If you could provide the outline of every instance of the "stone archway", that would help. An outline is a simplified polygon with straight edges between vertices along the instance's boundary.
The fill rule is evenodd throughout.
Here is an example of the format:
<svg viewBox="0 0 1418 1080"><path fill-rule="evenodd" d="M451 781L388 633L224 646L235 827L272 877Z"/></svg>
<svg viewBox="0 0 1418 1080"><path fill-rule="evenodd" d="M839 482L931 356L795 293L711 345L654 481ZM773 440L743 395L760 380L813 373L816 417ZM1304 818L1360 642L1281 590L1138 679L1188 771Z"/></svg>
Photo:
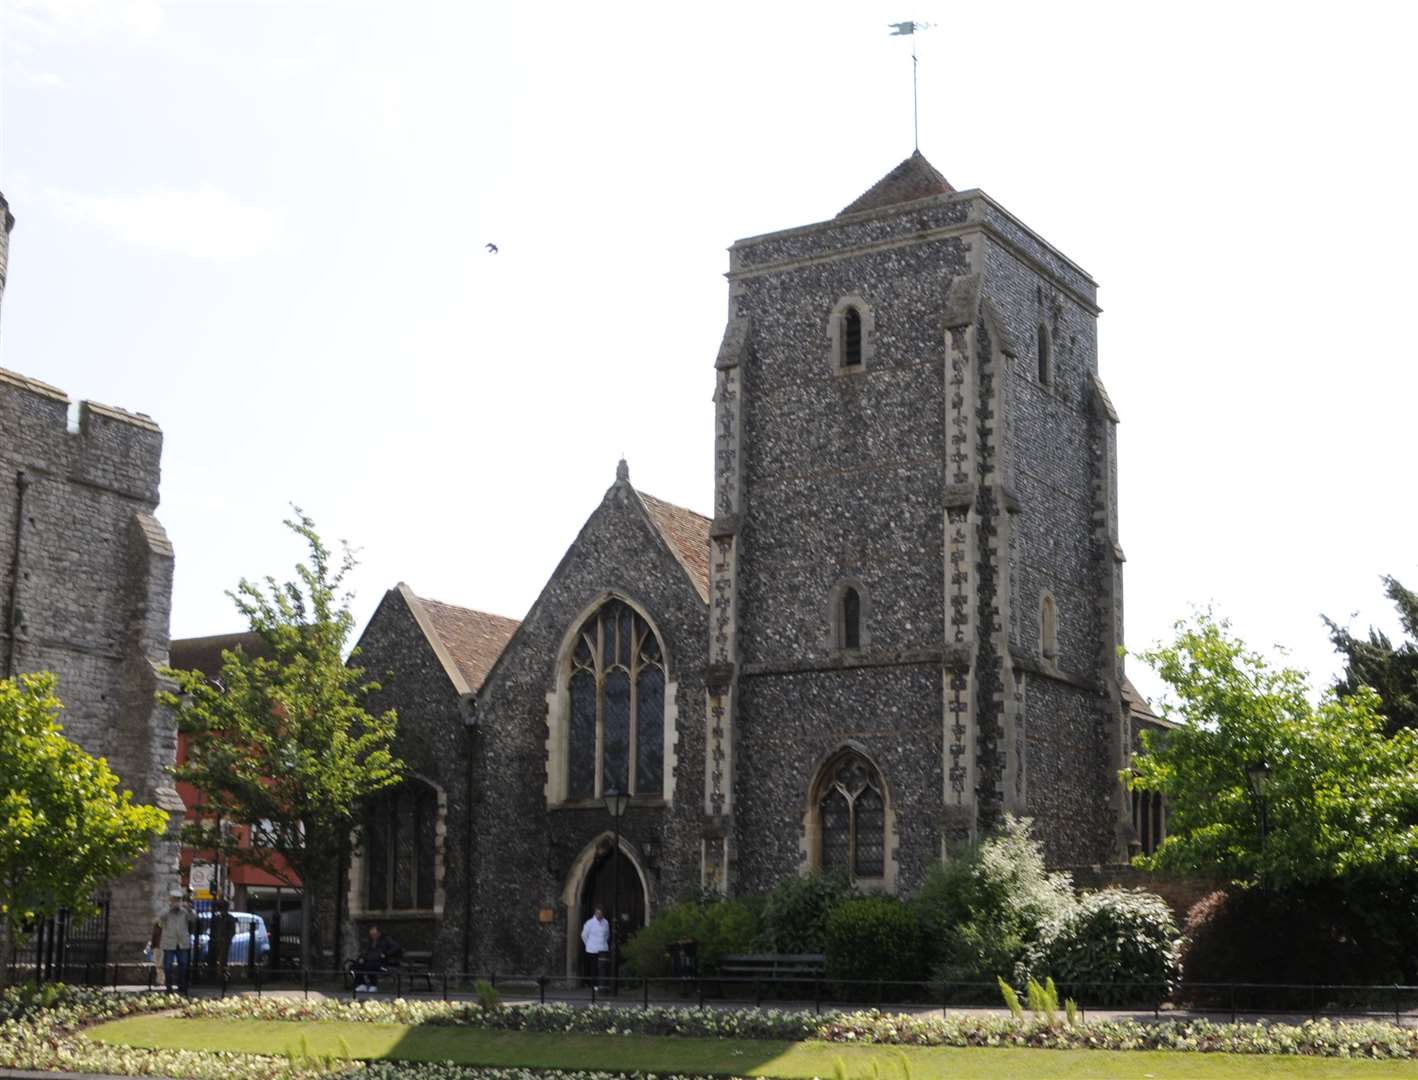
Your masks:
<svg viewBox="0 0 1418 1080"><path fill-rule="evenodd" d="M583 956L580 937L581 928L597 903L605 904L607 919L619 913L622 943L647 923L652 915L652 899L648 876L638 854L623 835L620 839L619 853L614 852L615 836L608 832L600 835L584 847L568 873L562 897L567 913L566 956L565 972L570 978L581 974Z"/></svg>

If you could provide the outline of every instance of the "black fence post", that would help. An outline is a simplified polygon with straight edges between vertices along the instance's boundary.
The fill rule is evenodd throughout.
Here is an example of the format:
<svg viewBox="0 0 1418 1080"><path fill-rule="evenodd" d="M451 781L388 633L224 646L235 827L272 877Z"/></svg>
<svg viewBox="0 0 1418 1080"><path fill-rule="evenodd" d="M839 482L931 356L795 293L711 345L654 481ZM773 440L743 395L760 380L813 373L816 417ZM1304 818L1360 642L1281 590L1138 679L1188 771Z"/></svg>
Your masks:
<svg viewBox="0 0 1418 1080"><path fill-rule="evenodd" d="M814 981L814 1012L816 1016L821 1014L821 979L815 976Z"/></svg>
<svg viewBox="0 0 1418 1080"><path fill-rule="evenodd" d="M539 1004L545 1005L546 1001L546 991L547 977L544 975L540 975L537 980L539 995Z"/></svg>
<svg viewBox="0 0 1418 1080"><path fill-rule="evenodd" d="M446 970L442 974L442 1000L446 1003L449 999L449 976Z"/></svg>
<svg viewBox="0 0 1418 1080"><path fill-rule="evenodd" d="M703 1007L705 1003L705 999L703 981L702 977L696 976L698 1003L699 1007Z"/></svg>
<svg viewBox="0 0 1418 1080"><path fill-rule="evenodd" d="M309 990L310 986L309 981L309 969L302 966L302 990L304 999L308 1001Z"/></svg>
<svg viewBox="0 0 1418 1080"><path fill-rule="evenodd" d="M1236 998L1236 986L1234 982L1230 984L1231 1020L1234 1025L1237 1019Z"/></svg>
<svg viewBox="0 0 1418 1080"><path fill-rule="evenodd" d="M649 977L642 977L642 1008L648 1011L649 1005Z"/></svg>
<svg viewBox="0 0 1418 1080"><path fill-rule="evenodd" d="M597 980L593 977L591 984L591 997L590 1002L593 1007L597 1002Z"/></svg>

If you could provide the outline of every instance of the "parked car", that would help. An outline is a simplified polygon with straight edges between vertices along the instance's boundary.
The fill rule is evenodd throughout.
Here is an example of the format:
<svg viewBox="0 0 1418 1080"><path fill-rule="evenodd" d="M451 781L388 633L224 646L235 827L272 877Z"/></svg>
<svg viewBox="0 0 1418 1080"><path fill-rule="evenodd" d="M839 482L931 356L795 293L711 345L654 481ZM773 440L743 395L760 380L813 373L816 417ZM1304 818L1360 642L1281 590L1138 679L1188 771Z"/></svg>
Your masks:
<svg viewBox="0 0 1418 1080"><path fill-rule="evenodd" d="M242 912L230 912L236 924L235 933L228 952L228 964L232 966L246 965L250 959L254 930L255 962L262 965L267 963L271 948L269 935L264 919L258 915ZM198 962L206 962L207 958L213 912L205 911L197 913L198 929L196 940L196 953Z"/></svg>

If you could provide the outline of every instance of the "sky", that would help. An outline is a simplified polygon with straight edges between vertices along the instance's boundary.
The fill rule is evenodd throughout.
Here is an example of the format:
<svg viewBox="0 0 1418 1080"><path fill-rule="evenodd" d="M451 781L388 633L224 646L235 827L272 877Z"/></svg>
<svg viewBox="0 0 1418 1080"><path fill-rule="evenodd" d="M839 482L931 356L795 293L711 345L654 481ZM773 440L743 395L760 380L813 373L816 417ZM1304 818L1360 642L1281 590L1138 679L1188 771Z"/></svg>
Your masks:
<svg viewBox="0 0 1418 1080"><path fill-rule="evenodd" d="M16 216L0 334L0 363L86 398L151 414L165 431L161 516L177 551L172 630L176 638L243 629L226 593L241 577L288 576L302 549L280 524L293 502L359 550L354 612L361 627L386 589L403 580L424 596L516 617L524 614L625 459L638 489L707 513L712 486L712 367L727 310L727 247L738 238L829 218L912 151L910 38L889 36L888 23L919 21L920 148L957 189L982 188L1100 282L1100 373L1119 412L1121 526L1129 646L1144 649L1198 605L1213 605L1255 646L1283 645L1320 686L1337 668L1320 616L1396 630L1380 575L1418 583L1418 500L1412 498L1417 224L1414 137L1416 7L1394 3L876 3L561 4L0 0L0 186ZM1128 670L1149 696L1159 684L1135 661Z"/></svg>

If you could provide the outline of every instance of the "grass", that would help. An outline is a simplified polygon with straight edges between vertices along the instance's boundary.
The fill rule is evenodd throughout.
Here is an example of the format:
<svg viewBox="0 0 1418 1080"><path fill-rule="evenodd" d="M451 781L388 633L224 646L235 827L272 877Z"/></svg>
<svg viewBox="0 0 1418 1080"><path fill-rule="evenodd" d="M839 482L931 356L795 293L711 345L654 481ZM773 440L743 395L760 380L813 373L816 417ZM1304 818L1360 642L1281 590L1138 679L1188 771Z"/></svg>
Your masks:
<svg viewBox="0 0 1418 1080"><path fill-rule="evenodd" d="M1028 1077L1032 1080L1217 1080L1294 1077L1299 1080L1418 1079L1418 1062L1175 1052L885 1046L816 1042L528 1033L467 1028L335 1021L302 1023L283 1021L178 1018L139 1016L90 1028L86 1036L103 1042L150 1048L225 1051L269 1055L287 1054L415 1061L448 1061L470 1065L559 1069L688 1073L720 1076L802 1078L843 1076L911 1080L936 1077L985 1080Z"/></svg>

